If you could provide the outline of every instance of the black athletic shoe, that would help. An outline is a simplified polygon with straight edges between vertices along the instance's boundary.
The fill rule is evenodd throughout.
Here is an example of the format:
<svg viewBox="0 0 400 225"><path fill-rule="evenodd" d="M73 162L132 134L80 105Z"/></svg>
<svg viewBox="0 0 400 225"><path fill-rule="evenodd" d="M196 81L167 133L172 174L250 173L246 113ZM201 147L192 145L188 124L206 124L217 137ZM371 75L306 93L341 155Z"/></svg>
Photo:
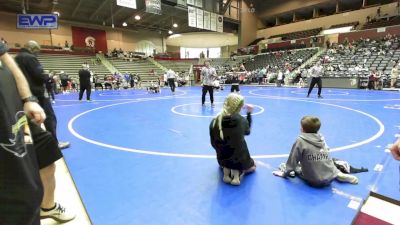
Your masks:
<svg viewBox="0 0 400 225"><path fill-rule="evenodd" d="M308 93L307 98L310 96Z"/></svg>
<svg viewBox="0 0 400 225"><path fill-rule="evenodd" d="M318 97L319 98L323 98L320 94Z"/></svg>

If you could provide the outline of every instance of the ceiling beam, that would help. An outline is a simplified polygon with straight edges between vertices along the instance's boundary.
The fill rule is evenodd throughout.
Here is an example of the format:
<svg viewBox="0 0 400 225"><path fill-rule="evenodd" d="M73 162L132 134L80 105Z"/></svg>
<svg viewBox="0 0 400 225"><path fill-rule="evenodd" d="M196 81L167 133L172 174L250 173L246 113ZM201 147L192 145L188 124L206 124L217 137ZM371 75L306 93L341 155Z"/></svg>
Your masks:
<svg viewBox="0 0 400 225"><path fill-rule="evenodd" d="M112 13L112 15L108 17L105 21L109 21L114 17L119 14L125 9L127 9L125 7L121 7L119 8L115 11ZM116 22L118 22L114 20L114 24Z"/></svg>
<svg viewBox="0 0 400 225"><path fill-rule="evenodd" d="M89 17L89 20L93 20L95 17L101 10L104 6L108 4L110 0L104 0L102 4L98 7L97 8Z"/></svg>
<svg viewBox="0 0 400 225"><path fill-rule="evenodd" d="M226 4L224 6L223 4L222 11L220 13L221 15L225 15L225 14L227 10L230 6L232 2L232 0L228 0Z"/></svg>
<svg viewBox="0 0 400 225"><path fill-rule="evenodd" d="M79 0L78 4L76 5L72 13L71 17L73 18L77 15L76 14L80 8L83 1L81 0Z"/></svg>

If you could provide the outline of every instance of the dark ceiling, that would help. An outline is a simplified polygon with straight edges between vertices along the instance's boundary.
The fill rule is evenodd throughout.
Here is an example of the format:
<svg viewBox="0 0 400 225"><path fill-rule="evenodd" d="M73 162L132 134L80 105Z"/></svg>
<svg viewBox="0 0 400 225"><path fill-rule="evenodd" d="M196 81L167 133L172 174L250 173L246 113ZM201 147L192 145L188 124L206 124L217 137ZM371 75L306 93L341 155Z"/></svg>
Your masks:
<svg viewBox="0 0 400 225"><path fill-rule="evenodd" d="M320 16L331 15L336 13L336 4L337 0L246 0L248 3L253 4L256 10L257 15L264 23L269 24L275 24L276 17L279 17L281 21L285 23L292 22L293 18L293 12L295 12L297 19L308 19L312 18L314 8L318 9ZM361 8L363 0L338 0L339 4L339 11L342 12L352 10L356 10ZM396 2L398 0L366 0L367 7L380 4L387 4L392 2Z"/></svg>
<svg viewBox="0 0 400 225"><path fill-rule="evenodd" d="M23 4L27 13L50 13L57 10L60 14L60 20L109 26L114 23L115 27L123 28L122 23L127 21L128 25L125 29L129 29L133 30L142 29L157 31L167 31L171 29L174 22L178 24L178 28L174 28L174 32L194 32L200 30L196 28L188 27L187 18L187 8L180 6L173 6L162 3L162 15L151 14L145 12L145 0L137 0L137 9L132 9L115 5L117 0L0 0L0 10L15 13L23 13ZM138 15L142 18L138 21L133 18Z"/></svg>

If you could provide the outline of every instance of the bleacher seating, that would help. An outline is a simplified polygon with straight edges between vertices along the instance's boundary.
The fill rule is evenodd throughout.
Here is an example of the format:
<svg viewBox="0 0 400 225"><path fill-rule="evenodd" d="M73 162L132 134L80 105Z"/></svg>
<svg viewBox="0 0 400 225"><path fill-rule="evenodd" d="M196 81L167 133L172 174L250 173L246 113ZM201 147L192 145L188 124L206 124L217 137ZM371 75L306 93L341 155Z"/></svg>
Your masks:
<svg viewBox="0 0 400 225"><path fill-rule="evenodd" d="M99 63L95 64L97 58L94 56L61 55L51 54L39 54L38 59L43 66L44 70L54 71L57 73L63 71L67 73L71 79L78 79L78 71L82 68L82 64L86 62L90 65L90 70L94 72L95 76L99 76L103 77L105 75L110 74L110 72L103 64Z"/></svg>
<svg viewBox="0 0 400 225"><path fill-rule="evenodd" d="M286 63L290 63L293 69L295 69L319 51L317 48L311 48L309 49L294 50L286 51L282 51L263 54L256 55L253 59L246 62L245 66L247 70L255 70L267 66L274 67L277 65L278 69L283 69ZM301 59L301 61L297 60Z"/></svg>
<svg viewBox="0 0 400 225"><path fill-rule="evenodd" d="M400 17L398 16L394 16L396 17L391 17L379 19L379 20L364 24L365 25L361 28L364 29L372 29L382 27L384 27L398 25L400 24Z"/></svg>
<svg viewBox="0 0 400 225"><path fill-rule="evenodd" d="M234 56L236 57L226 58L216 58L212 59L212 63L211 64L216 68L217 72L218 73L222 73L220 74L227 72L227 70L238 66L245 61L251 57L249 56Z"/></svg>
<svg viewBox="0 0 400 225"><path fill-rule="evenodd" d="M354 28L358 26L359 24L359 23L357 20L356 22L352 22L339 24L333 25L330 27L328 28L330 29L334 29L339 28L352 26Z"/></svg>
<svg viewBox="0 0 400 225"><path fill-rule="evenodd" d="M272 38L281 37L282 39L283 40L291 40L305 38L318 35L322 30L322 27L321 27L319 28L318 28L307 30L300 31L288 33L276 35L271 36L268 38Z"/></svg>
<svg viewBox="0 0 400 225"><path fill-rule="evenodd" d="M358 43L354 53L345 54L338 52L334 54L326 52L320 56L323 58L328 55L331 59L329 63L324 64L326 67L330 65L335 68L341 65L342 70L330 71L326 71L324 76L337 77L364 77L369 75L369 71L373 70L382 71L384 75L389 76L394 62L398 62L400 58L400 54L399 43L396 42L391 45L390 50L386 50L386 55L381 54L380 56L378 51L371 51L371 55L366 55L364 51L366 49L379 49L380 42L370 42L362 45ZM368 70L357 71L350 69L357 65L361 65L363 68L367 68Z"/></svg>
<svg viewBox="0 0 400 225"><path fill-rule="evenodd" d="M164 73L161 69L157 67L151 62L147 60L134 60L130 61L118 59L109 59L109 60L116 69L121 73L129 73L138 74L141 78L142 81L147 81L156 80L158 76L159 78ZM152 71L156 72L157 77L156 78L152 72Z"/></svg>
<svg viewBox="0 0 400 225"><path fill-rule="evenodd" d="M157 62L161 64L163 66L168 69L171 69L176 72L189 72L191 65L197 64L198 60L157 60Z"/></svg>

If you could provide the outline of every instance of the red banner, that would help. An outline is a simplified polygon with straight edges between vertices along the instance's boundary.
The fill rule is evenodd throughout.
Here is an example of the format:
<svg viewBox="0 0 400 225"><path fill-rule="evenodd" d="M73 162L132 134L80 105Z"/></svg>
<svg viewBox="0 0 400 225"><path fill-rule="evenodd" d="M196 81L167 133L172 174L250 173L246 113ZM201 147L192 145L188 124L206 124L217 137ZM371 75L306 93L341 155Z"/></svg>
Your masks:
<svg viewBox="0 0 400 225"><path fill-rule="evenodd" d="M76 27L72 26L72 35L73 43L74 47L84 48L86 47L95 48L96 52L100 51L104 53L107 53L107 45L106 32L103 30L92 29L80 27Z"/></svg>

